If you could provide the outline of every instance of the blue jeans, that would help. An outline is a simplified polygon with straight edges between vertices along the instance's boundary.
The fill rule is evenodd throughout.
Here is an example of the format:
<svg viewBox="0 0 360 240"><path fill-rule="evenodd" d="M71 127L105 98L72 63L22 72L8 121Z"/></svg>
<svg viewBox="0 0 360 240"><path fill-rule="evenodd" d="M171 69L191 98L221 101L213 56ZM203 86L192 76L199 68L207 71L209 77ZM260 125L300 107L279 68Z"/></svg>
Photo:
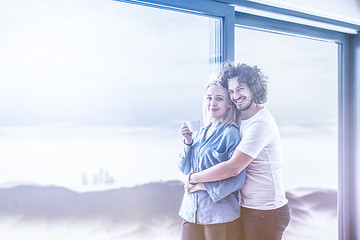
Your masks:
<svg viewBox="0 0 360 240"><path fill-rule="evenodd" d="M282 207L272 210L258 210L241 207L241 237L242 240L281 240L284 231L289 223L290 219L290 210L287 204Z"/></svg>
<svg viewBox="0 0 360 240"><path fill-rule="evenodd" d="M240 236L240 227L239 229L240 222L240 218L234 221L226 223L212 224L200 225L202 224L191 223L184 220L181 231L181 240L238 240Z"/></svg>

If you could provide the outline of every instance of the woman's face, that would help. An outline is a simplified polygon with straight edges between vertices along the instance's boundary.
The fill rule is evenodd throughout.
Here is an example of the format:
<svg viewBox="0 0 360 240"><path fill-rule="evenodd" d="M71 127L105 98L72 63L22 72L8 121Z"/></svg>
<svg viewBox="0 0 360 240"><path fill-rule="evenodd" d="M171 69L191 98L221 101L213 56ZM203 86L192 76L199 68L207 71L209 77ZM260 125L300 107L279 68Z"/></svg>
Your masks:
<svg viewBox="0 0 360 240"><path fill-rule="evenodd" d="M225 90L220 87L216 85L210 85L212 86L208 87L206 95L207 107L209 114L213 119L213 120L220 121L224 118L227 113L227 110L230 108L231 104L229 99Z"/></svg>

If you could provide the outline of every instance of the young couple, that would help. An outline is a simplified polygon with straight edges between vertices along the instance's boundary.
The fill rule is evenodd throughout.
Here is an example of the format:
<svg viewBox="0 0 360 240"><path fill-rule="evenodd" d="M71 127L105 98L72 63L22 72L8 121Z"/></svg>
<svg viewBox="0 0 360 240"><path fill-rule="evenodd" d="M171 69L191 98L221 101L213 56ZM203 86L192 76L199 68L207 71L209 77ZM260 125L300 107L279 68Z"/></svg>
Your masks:
<svg viewBox="0 0 360 240"><path fill-rule="evenodd" d="M266 78L256 66L252 67L245 64L239 64L225 63L217 81L211 82L206 89L204 104L204 119L205 127L193 134L185 123L180 127L180 132L184 138L185 147L178 164L181 171L188 176L183 200L179 214L183 219L181 235L181 240L238 240L282 240L282 235L290 220L290 213L282 182L281 170L282 164L282 152L279 131L276 123L269 111L261 105L267 101L267 85ZM237 120L240 115L241 121Z"/></svg>

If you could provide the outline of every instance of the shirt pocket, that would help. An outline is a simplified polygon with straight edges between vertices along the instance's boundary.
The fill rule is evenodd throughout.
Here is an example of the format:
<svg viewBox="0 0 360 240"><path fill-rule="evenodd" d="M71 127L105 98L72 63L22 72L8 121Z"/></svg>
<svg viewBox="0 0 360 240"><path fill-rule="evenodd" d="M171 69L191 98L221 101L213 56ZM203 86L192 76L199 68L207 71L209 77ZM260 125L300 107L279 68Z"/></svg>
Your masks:
<svg viewBox="0 0 360 240"><path fill-rule="evenodd" d="M214 164L222 162L228 160L228 153L227 151L223 152L219 152L215 149L212 148L211 151L210 150L212 156L214 160Z"/></svg>

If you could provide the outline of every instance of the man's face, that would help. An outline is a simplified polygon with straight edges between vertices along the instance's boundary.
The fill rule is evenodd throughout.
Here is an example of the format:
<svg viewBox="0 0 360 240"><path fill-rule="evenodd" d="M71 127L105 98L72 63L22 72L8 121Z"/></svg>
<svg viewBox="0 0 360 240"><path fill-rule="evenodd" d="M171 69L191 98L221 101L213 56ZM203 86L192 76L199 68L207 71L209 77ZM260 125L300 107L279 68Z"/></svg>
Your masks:
<svg viewBox="0 0 360 240"><path fill-rule="evenodd" d="M238 78L239 77L235 77L228 80L228 89L230 96L231 99L236 106L239 111L246 111L251 105L253 101L252 93L246 83L239 83Z"/></svg>

